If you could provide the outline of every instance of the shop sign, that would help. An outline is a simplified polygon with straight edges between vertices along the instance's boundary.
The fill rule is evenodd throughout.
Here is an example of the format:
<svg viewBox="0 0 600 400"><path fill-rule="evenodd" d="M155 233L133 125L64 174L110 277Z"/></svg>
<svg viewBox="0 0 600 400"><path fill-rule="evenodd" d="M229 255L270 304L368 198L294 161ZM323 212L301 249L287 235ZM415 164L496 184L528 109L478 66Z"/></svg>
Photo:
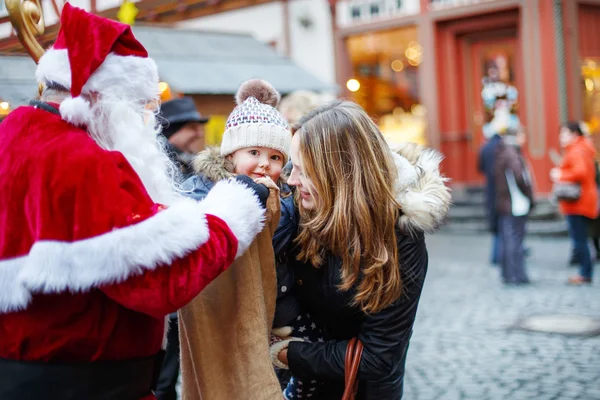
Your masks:
<svg viewBox="0 0 600 400"><path fill-rule="evenodd" d="M380 21L400 16L413 15L420 13L420 2L412 0L342 0L337 2L337 23L339 27L345 27Z"/></svg>
<svg viewBox="0 0 600 400"><path fill-rule="evenodd" d="M497 0L430 0L429 9L432 10L436 10L450 8L470 5L482 3L487 3L492 2Z"/></svg>

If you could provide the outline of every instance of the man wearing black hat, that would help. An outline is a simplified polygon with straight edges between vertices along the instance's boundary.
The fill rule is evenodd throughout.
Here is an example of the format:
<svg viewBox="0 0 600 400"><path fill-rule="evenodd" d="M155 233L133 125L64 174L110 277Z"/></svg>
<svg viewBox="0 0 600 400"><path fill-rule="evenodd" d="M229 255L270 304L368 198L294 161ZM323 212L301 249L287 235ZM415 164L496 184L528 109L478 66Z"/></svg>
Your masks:
<svg viewBox="0 0 600 400"><path fill-rule="evenodd" d="M205 141L204 134L204 124L209 120L198 112L192 99L187 97L170 100L162 104L160 113L162 126L162 134L167 140L167 149L171 158L181 172L183 181L193 174L192 161L194 156L204 148ZM167 334L167 344L166 353L155 394L158 400L173 400L177 398L176 389L179 373L179 342L177 312L169 315L169 328Z"/></svg>
<svg viewBox="0 0 600 400"><path fill-rule="evenodd" d="M204 148L204 125L208 120L208 118L201 116L198 112L192 99L188 97L184 97L164 102L161 107L161 113L163 128L162 133L168 141L168 149L172 159L179 168L182 174L183 181L193 174L193 170L191 164L193 157Z"/></svg>

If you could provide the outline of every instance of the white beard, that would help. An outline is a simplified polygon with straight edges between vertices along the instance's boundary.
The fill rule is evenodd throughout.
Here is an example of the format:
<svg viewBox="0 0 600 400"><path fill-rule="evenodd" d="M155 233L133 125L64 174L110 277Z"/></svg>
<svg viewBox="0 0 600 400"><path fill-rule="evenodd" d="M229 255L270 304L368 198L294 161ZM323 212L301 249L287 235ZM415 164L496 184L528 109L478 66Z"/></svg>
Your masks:
<svg viewBox="0 0 600 400"><path fill-rule="evenodd" d="M148 193L154 202L166 205L170 204L179 197L176 188L176 171L174 165L168 157L159 138L160 129L157 127L155 114L145 109L143 105L136 105L135 102L109 98L105 96L92 105L93 118L88 127L89 134L103 149L120 151L125 157L138 175Z"/></svg>

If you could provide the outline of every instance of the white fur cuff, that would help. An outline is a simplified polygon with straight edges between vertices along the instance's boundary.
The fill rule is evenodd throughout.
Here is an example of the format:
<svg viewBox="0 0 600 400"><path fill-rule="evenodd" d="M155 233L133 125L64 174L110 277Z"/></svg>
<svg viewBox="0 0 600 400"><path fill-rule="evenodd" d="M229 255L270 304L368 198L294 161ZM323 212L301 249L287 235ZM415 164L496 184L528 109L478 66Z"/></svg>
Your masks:
<svg viewBox="0 0 600 400"><path fill-rule="evenodd" d="M236 258L242 255L248 248L258 233L263 230L265 218L265 210L261 205L254 191L242 183L232 179L218 182L209 192L205 199L200 203L204 213L213 215L221 219L226 223L238 240L238 249L236 254Z"/></svg>
<svg viewBox="0 0 600 400"><path fill-rule="evenodd" d="M285 326L277 328L273 328L271 332L273 335L283 339L284 338L289 337L292 333L293 329L289 326Z"/></svg>
<svg viewBox="0 0 600 400"><path fill-rule="evenodd" d="M289 344L293 341L298 341L303 342L301 338L290 337L290 338L275 343L270 346L270 354L272 362L275 366L281 369L289 369L289 366L281 362L278 358L278 354L283 350L288 348Z"/></svg>
<svg viewBox="0 0 600 400"><path fill-rule="evenodd" d="M34 243L28 254L12 259L0 260L0 313L26 309L33 293L58 293L66 291L81 292L100 286L123 281L131 276L169 264L197 249L209 240L210 236L205 214L200 210L200 204L189 199L185 199L143 221L93 237L72 242L67 242L52 240L41 240Z"/></svg>

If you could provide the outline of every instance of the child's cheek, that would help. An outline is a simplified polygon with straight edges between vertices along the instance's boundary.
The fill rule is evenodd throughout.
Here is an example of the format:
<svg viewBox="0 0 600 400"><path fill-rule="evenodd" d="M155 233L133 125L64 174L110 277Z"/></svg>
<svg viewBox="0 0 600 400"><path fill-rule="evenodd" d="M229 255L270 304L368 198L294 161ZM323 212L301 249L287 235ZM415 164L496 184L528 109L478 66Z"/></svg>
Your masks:
<svg viewBox="0 0 600 400"><path fill-rule="evenodd" d="M277 183L280 177L281 173L283 169L283 165L279 166L280 165L274 165L276 166L272 166L270 171L269 174L270 178L274 181L273 182Z"/></svg>

